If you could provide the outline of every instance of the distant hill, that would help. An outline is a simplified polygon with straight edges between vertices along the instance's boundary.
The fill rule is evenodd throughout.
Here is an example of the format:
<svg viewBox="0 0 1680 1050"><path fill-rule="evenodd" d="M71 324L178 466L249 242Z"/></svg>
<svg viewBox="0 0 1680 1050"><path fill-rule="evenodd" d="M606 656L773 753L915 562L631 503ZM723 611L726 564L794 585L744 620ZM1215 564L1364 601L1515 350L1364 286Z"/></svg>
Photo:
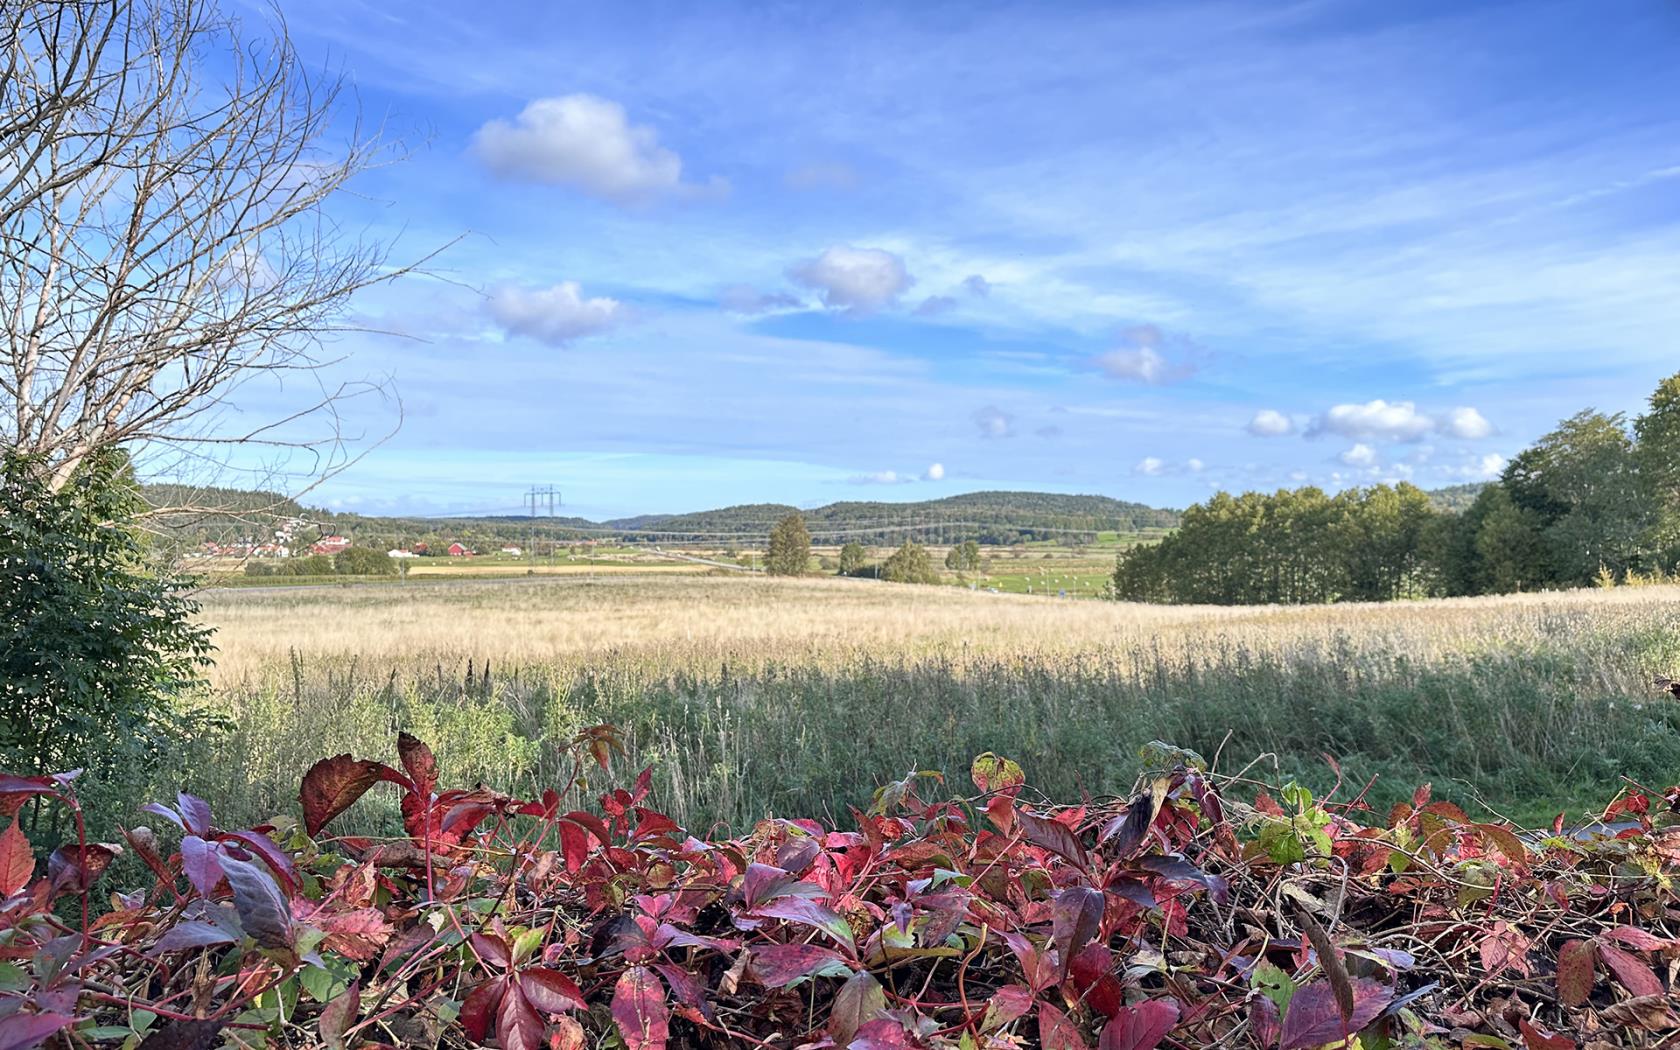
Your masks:
<svg viewBox="0 0 1680 1050"><path fill-rule="evenodd" d="M1427 493L1433 506L1438 510L1454 513L1462 513L1472 505L1477 497L1489 483L1485 482L1476 482L1457 485L1431 490Z"/></svg>
<svg viewBox="0 0 1680 1050"><path fill-rule="evenodd" d="M1053 538L1071 533L1126 532L1172 529L1179 523L1179 512L1101 496L1011 491L983 491L918 502L845 501L805 510L782 504L752 504L684 514L636 516L604 523L612 528L678 533L713 533L763 531L788 514L800 512L818 542L854 539L865 544L894 542L908 535L918 538L957 536L994 543Z"/></svg>
<svg viewBox="0 0 1680 1050"><path fill-rule="evenodd" d="M300 519L310 524L298 534L305 538L334 533L351 537L356 543L380 547L425 543L434 547L458 540L483 550L505 546L611 540L653 543L706 542L722 546L761 539L775 522L794 512L802 513L818 544L855 541L869 545L895 544L907 537L925 541L974 539L997 544L1053 539L1089 542L1100 532L1138 533L1176 528L1179 513L1103 496L1026 492L976 492L919 502L843 501L804 511L785 504L750 504L682 514L647 514L598 522L576 517L479 516L471 517L373 516L305 507L271 493L158 485L146 487L148 499L155 505L187 505L204 510L164 516L155 523L182 545L253 538L266 541L284 519Z"/></svg>

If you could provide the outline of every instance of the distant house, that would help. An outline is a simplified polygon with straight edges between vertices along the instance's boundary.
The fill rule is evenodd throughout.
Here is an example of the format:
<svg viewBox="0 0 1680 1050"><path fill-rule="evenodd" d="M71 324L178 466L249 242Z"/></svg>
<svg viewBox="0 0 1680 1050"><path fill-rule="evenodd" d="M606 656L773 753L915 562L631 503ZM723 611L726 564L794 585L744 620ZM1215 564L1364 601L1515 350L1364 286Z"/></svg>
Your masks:
<svg viewBox="0 0 1680 1050"><path fill-rule="evenodd" d="M411 548L411 552L416 555L424 555L428 549L426 542L415 542Z"/></svg>
<svg viewBox="0 0 1680 1050"><path fill-rule="evenodd" d="M452 542L448 548L448 556L453 557L468 557L473 556L474 552L459 542Z"/></svg>
<svg viewBox="0 0 1680 1050"><path fill-rule="evenodd" d="M313 544L310 549L312 553L332 555L342 552L351 546L351 541L345 537L334 535L323 537Z"/></svg>
<svg viewBox="0 0 1680 1050"><path fill-rule="evenodd" d="M395 559L408 559L417 558L421 555L413 551L400 549L392 549L387 552L388 557Z"/></svg>
<svg viewBox="0 0 1680 1050"><path fill-rule="evenodd" d="M518 557L522 556L522 549L517 546L505 546L500 549L502 554L514 557Z"/></svg>

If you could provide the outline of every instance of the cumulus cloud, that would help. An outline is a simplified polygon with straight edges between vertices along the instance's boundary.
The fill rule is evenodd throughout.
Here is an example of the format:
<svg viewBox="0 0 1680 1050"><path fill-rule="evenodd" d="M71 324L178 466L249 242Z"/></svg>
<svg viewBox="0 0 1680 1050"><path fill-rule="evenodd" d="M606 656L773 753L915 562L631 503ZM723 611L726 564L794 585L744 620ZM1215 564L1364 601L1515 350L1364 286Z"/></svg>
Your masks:
<svg viewBox="0 0 1680 1050"><path fill-rule="evenodd" d="M901 259L892 253L881 249L841 245L829 248L817 257L794 264L788 271L788 276L797 283L818 291L827 307L858 312L869 312L891 304L914 282Z"/></svg>
<svg viewBox="0 0 1680 1050"><path fill-rule="evenodd" d="M1476 466L1479 477L1483 479L1492 479L1498 477L1505 469L1508 464L1507 458L1499 453L1489 453L1481 456Z"/></svg>
<svg viewBox="0 0 1680 1050"><path fill-rule="evenodd" d="M994 405L987 405L975 411L972 418L979 430L981 437L989 439L1010 438L1014 433L1013 425L1015 417Z"/></svg>
<svg viewBox="0 0 1680 1050"><path fill-rule="evenodd" d="M1490 436L1494 429L1491 423L1474 407L1457 407L1444 414L1438 421L1439 430L1448 436L1469 440L1475 440Z"/></svg>
<svg viewBox="0 0 1680 1050"><path fill-rule="evenodd" d="M1111 378L1155 385L1174 383L1188 378L1196 372L1196 365L1181 354L1175 358L1161 351L1167 340L1161 329L1154 325L1140 325L1129 328L1122 333L1120 346L1096 357L1095 363L1102 372Z"/></svg>
<svg viewBox="0 0 1680 1050"><path fill-rule="evenodd" d="M1457 407L1434 417L1421 411L1410 401L1394 402L1377 399L1366 403L1336 405L1314 421L1308 430L1308 436L1332 435L1358 441L1377 440L1403 442L1416 442L1434 434L1468 441L1484 438L1494 433L1493 425L1474 407Z"/></svg>
<svg viewBox="0 0 1680 1050"><path fill-rule="evenodd" d="M1291 419L1282 413L1272 409L1263 409L1256 413L1246 427L1248 433L1255 436L1270 437L1287 435L1293 432L1295 428Z"/></svg>
<svg viewBox="0 0 1680 1050"><path fill-rule="evenodd" d="M1134 472L1145 476L1158 476L1165 470L1165 462L1157 457L1150 456L1142 459L1134 466Z"/></svg>
<svg viewBox="0 0 1680 1050"><path fill-rule="evenodd" d="M787 293L765 293L743 283L726 287L718 298L721 305L730 312L749 315L755 315L780 310L798 309L806 305L799 298Z"/></svg>
<svg viewBox="0 0 1680 1050"><path fill-rule="evenodd" d="M1186 468L1193 473L1199 473L1205 469L1205 462L1198 458L1192 458L1186 461Z"/></svg>
<svg viewBox="0 0 1680 1050"><path fill-rule="evenodd" d="M555 346L563 346L576 339L606 330L624 319L625 307L621 302L607 297L584 298L578 281L565 281L546 289L503 288L492 295L488 303L489 313L507 332L528 337Z"/></svg>
<svg viewBox="0 0 1680 1050"><path fill-rule="evenodd" d="M942 480L945 476L945 469L943 464L937 462L929 465L924 475L925 480L934 481Z"/></svg>
<svg viewBox="0 0 1680 1050"><path fill-rule="evenodd" d="M497 118L486 123L473 135L473 150L490 170L503 177L570 186L597 197L622 204L642 202L675 193L701 189L682 182L682 160L676 153L660 145L653 128L631 124L622 104L583 93L530 101L512 121ZM722 189L723 183L715 179L710 188Z"/></svg>
<svg viewBox="0 0 1680 1050"><path fill-rule="evenodd" d="M1361 443L1357 443L1341 453L1338 458L1345 465L1362 468L1372 466L1377 462L1377 456L1375 451L1371 446Z"/></svg>

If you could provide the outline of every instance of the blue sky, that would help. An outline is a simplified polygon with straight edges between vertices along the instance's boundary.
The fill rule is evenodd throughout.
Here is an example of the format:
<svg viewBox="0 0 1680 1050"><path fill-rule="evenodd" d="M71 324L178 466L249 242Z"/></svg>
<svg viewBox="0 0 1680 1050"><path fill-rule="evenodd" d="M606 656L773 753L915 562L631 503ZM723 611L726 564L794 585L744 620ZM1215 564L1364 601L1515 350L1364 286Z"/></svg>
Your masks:
<svg viewBox="0 0 1680 1050"><path fill-rule="evenodd" d="M946 4L482 4L285 0L281 7L305 59L351 77L363 119L406 143L408 159L367 174L334 213L409 258L450 243L428 269L361 296L334 376L391 375L403 398L402 429L310 500L365 512L514 509L531 483L561 487L570 512L596 517L760 501L929 498L989 486L1087 492L1181 507L1214 490L1412 480L1427 487L1480 479L1563 416L1586 406L1631 411L1680 360L1680 9L1668 2ZM368 403L356 426L380 433L391 409Z"/></svg>

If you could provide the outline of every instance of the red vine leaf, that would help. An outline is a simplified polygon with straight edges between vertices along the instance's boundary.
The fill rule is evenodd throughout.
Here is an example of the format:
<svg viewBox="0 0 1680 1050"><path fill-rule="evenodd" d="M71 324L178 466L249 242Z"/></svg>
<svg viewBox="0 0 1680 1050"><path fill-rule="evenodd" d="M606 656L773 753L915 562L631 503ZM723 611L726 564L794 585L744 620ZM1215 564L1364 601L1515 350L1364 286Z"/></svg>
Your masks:
<svg viewBox="0 0 1680 1050"><path fill-rule="evenodd" d="M611 1005L611 1013L629 1050L663 1050L669 1037L669 1015L663 984L648 966L631 966L617 980Z"/></svg>
<svg viewBox="0 0 1680 1050"><path fill-rule="evenodd" d="M384 779L390 780L399 777L395 770L378 762L356 759L347 753L316 762L304 775L300 789L300 802L304 816L306 833L313 837L332 819L351 805L374 784Z"/></svg>
<svg viewBox="0 0 1680 1050"><path fill-rule="evenodd" d="M1556 964L1556 982L1558 998L1565 1006L1578 1007L1586 1003L1591 994L1594 978L1596 950L1593 942L1578 939L1569 941L1560 949Z"/></svg>
<svg viewBox="0 0 1680 1050"><path fill-rule="evenodd" d="M1180 1015L1179 1003L1170 999L1146 1000L1134 1006L1123 1007L1104 1028L1099 1039L1098 1050L1154 1050L1178 1022Z"/></svg>

